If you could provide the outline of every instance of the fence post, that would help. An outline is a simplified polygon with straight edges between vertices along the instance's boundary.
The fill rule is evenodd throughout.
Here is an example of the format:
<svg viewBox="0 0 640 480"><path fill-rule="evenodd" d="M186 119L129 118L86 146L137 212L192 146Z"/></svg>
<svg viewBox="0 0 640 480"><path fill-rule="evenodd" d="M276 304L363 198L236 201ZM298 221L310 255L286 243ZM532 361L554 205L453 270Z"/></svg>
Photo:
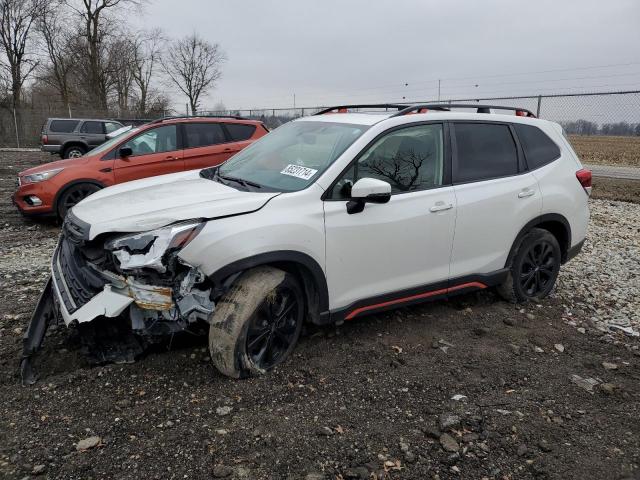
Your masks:
<svg viewBox="0 0 640 480"><path fill-rule="evenodd" d="M18 127L16 112L16 110L14 106L13 111L14 123L16 136L16 140L17 148L20 148L20 141Z"/></svg>
<svg viewBox="0 0 640 480"><path fill-rule="evenodd" d="M537 106L536 117L540 118L541 105L541 101L542 97L540 94L538 97Z"/></svg>

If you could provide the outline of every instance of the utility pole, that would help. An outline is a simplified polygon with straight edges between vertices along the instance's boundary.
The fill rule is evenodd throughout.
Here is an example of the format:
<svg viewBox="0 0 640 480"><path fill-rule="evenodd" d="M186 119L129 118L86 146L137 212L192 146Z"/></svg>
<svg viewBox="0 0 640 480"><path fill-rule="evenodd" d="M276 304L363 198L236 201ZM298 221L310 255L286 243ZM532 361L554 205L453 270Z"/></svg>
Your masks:
<svg viewBox="0 0 640 480"><path fill-rule="evenodd" d="M442 80L438 79L438 102L440 102L441 98L441 81Z"/></svg>
<svg viewBox="0 0 640 480"><path fill-rule="evenodd" d="M296 95L297 94L293 93L293 107L295 111L296 108Z"/></svg>

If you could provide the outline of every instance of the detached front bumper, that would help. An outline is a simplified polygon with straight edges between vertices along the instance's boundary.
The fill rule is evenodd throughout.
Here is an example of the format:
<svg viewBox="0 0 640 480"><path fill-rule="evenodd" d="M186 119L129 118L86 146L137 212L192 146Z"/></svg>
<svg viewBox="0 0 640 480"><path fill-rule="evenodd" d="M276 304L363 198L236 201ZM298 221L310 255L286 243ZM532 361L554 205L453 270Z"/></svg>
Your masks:
<svg viewBox="0 0 640 480"><path fill-rule="evenodd" d="M144 284L130 277L124 277L109 272L107 281L101 275L107 276L106 272L90 274L91 269L85 266L78 265L78 259L73 257L73 251L61 242L54 254L51 267L52 275L52 291L62 319L67 326L73 322L83 323L92 321L98 317L118 318L133 302L142 309L159 310L168 310L174 307L171 288Z"/></svg>
<svg viewBox="0 0 640 480"><path fill-rule="evenodd" d="M90 349L89 354L100 363L112 361L132 361L138 353L143 353L142 345L162 336L188 330L193 333L203 330L195 324L209 321L215 305L211 297L212 288L204 274L196 268L176 260L171 262L171 270L163 277L148 271L116 272L108 256L100 254L104 240L90 245L88 238L88 226L74 217L73 212L68 212L60 239L51 261L51 276L38 302L24 339L24 352L21 364L23 383L28 384L35 382L31 361L32 356L40 349L47 327L54 322L77 325L82 339Z"/></svg>

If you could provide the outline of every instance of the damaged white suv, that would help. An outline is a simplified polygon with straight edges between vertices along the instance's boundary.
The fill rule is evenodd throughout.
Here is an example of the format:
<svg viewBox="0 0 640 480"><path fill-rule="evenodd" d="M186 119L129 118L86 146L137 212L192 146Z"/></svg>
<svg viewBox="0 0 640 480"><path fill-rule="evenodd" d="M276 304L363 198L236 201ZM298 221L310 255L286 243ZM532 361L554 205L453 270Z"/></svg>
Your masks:
<svg viewBox="0 0 640 480"><path fill-rule="evenodd" d="M144 179L107 188L82 201L68 214L52 262L52 276L40 300L25 337L22 373L26 384L35 380L30 358L40 346L47 326L55 321L78 326L90 354L98 361L133 359L152 341L182 331L209 332L209 346L214 365L223 373L236 378L264 372L283 361L293 350L305 321L320 325L353 319L372 312L495 286L508 301L540 299L551 291L562 263L579 253L586 235L591 174L582 165L557 124L537 119L527 110L475 105L380 105L337 107L283 125L218 167ZM512 114L494 114L501 109Z"/></svg>

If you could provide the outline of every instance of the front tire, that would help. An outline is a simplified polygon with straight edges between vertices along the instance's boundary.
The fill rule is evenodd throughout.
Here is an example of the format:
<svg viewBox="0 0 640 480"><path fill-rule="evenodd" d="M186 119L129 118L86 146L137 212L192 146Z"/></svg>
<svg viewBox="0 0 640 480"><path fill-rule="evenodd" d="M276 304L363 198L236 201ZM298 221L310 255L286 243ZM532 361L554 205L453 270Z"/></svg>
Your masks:
<svg viewBox="0 0 640 480"><path fill-rule="evenodd" d="M70 209L82 200L92 194L100 190L100 186L89 183L80 183L72 186L65 190L59 198L57 202L57 210L58 216L62 221Z"/></svg>
<svg viewBox="0 0 640 480"><path fill-rule="evenodd" d="M548 230L534 228L523 237L516 249L512 259L507 279L498 288L498 293L507 300L514 303L532 301L537 301L545 297L551 292L559 273L561 261L561 251L557 239Z"/></svg>
<svg viewBox="0 0 640 480"><path fill-rule="evenodd" d="M235 378L242 378L264 374L287 359L295 347L301 332L304 315L304 296L301 288L293 275L272 267L264 266L247 271L235 282L230 291L221 298L212 317L209 335L209 349L214 366L223 374Z"/></svg>

